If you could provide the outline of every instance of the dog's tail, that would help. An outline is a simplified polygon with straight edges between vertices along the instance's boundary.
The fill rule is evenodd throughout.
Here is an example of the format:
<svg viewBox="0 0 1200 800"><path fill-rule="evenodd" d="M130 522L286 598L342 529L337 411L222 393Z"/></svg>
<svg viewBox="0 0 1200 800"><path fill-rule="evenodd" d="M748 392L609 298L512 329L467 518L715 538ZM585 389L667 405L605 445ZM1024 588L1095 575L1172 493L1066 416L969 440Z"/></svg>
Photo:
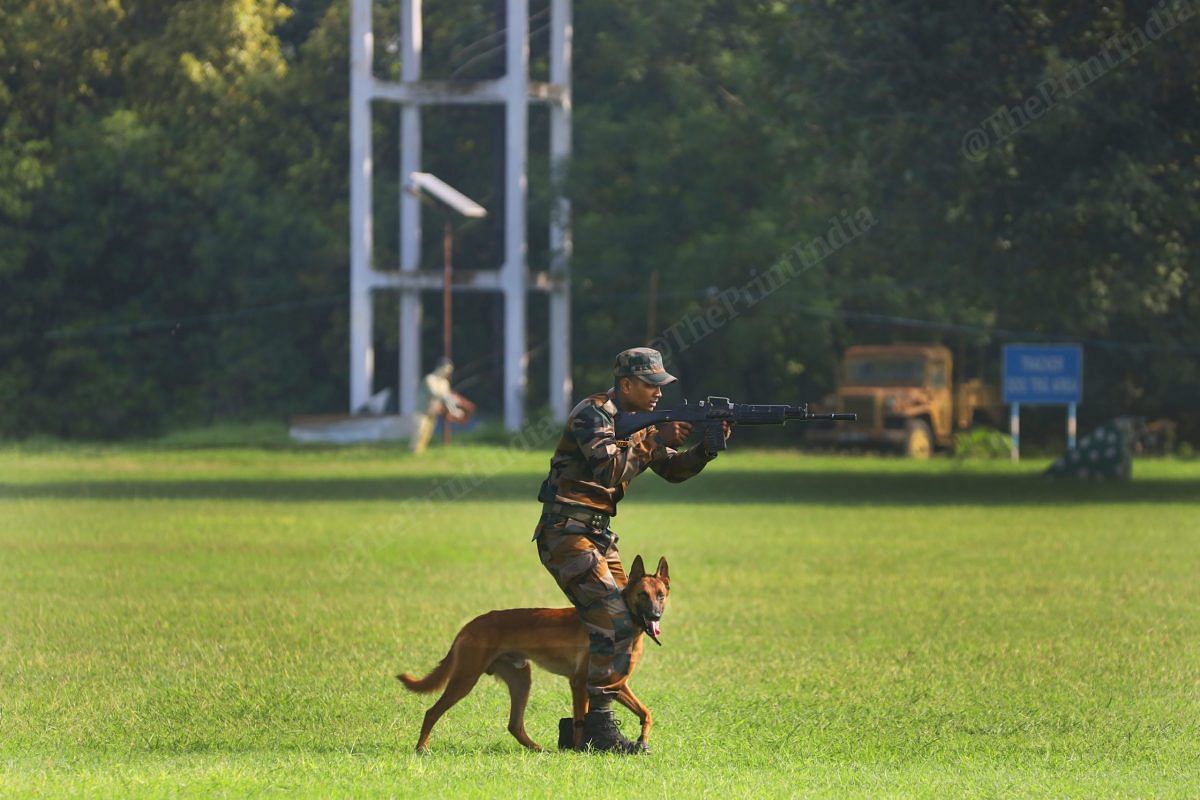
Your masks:
<svg viewBox="0 0 1200 800"><path fill-rule="evenodd" d="M407 673L403 673L396 676L411 692L426 693L439 690L447 683L453 671L458 641L456 640L447 654L429 675L423 678L419 679Z"/></svg>

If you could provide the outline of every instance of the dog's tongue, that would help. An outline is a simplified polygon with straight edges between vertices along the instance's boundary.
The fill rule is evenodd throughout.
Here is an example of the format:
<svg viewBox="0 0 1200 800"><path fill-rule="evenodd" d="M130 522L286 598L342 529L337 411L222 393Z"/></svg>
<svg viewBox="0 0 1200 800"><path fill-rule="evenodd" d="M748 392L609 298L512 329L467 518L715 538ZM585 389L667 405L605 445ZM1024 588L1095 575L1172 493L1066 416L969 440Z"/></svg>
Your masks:
<svg viewBox="0 0 1200 800"><path fill-rule="evenodd" d="M658 621L651 621L649 624L649 629L652 636L657 637L660 635L660 627Z"/></svg>

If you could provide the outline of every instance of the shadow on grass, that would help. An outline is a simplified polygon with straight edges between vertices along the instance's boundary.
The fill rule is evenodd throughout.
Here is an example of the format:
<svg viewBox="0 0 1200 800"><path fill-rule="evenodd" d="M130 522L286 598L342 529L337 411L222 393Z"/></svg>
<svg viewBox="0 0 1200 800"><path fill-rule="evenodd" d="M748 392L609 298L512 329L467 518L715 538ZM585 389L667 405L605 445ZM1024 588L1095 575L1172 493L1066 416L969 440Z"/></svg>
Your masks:
<svg viewBox="0 0 1200 800"><path fill-rule="evenodd" d="M1049 480L1038 476L994 474L899 474L892 472L815 472L741 471L722 475L715 470L687 483L671 486L648 475L632 491L640 500L692 504L725 504L734 503L912 507L958 505L984 506L1155 503L1200 503L1200 485L1188 480L1135 479L1127 483L1096 483ZM448 475L310 479L280 478L197 480L129 480L60 481L23 484L0 483L0 499L107 500L122 501L148 499L211 501L242 500L289 503L328 502L402 502L408 500L525 501L533 515L542 475L503 475L485 479Z"/></svg>

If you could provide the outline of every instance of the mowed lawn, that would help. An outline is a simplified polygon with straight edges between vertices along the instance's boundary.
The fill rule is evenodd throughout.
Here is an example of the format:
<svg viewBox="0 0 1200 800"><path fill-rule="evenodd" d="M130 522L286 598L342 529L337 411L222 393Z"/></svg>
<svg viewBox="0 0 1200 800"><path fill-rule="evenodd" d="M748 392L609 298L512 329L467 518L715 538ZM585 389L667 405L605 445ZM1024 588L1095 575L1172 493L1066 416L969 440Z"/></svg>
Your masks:
<svg viewBox="0 0 1200 800"><path fill-rule="evenodd" d="M400 449L71 447L24 450L0 449L0 796L772 797L1197 797L1200 782L1200 462L1138 462L1129 485L1051 483L1036 475L1043 463L974 465L730 451L693 482L672 487L650 473L636 481L616 523L622 556L670 559L673 588L659 649L651 644L632 684L656 716L650 756L633 758L526 752L506 733L507 692L488 677L435 728L429 756L412 754L423 712L437 696L408 694L392 676L432 669L463 622L491 608L566 604L529 543L548 454L468 445L416 459ZM527 729L549 748L570 700L564 679L536 670Z"/></svg>

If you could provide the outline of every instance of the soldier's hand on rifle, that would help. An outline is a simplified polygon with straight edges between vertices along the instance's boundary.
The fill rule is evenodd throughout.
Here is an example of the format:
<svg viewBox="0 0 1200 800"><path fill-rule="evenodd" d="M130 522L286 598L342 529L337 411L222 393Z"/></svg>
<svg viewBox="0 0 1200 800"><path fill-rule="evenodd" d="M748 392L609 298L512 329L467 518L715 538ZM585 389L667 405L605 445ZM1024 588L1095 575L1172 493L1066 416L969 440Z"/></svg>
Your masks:
<svg viewBox="0 0 1200 800"><path fill-rule="evenodd" d="M670 447L677 447L683 443L690 435L693 427L691 423L683 422L675 422L671 423L666 423L656 426L656 437L663 444Z"/></svg>
<svg viewBox="0 0 1200 800"><path fill-rule="evenodd" d="M733 424L726 420L721 420L721 431L726 443L731 436ZM710 455L714 455L717 448L713 447L707 435L706 435L702 444L706 453Z"/></svg>

